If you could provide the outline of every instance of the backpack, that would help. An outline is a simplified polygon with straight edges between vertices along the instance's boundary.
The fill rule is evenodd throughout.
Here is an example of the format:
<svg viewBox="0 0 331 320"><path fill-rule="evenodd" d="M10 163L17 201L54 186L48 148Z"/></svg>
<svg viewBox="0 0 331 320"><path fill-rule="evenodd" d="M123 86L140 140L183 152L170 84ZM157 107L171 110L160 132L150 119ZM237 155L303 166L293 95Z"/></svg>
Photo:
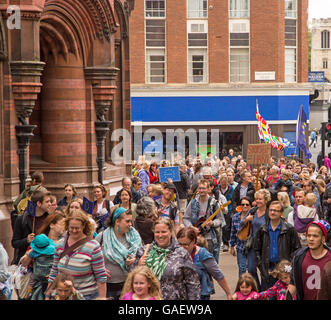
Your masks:
<svg viewBox="0 0 331 320"><path fill-rule="evenodd" d="M41 255L34 259L33 266L33 273L34 277L38 279L42 279L49 275L51 268L53 263L54 255Z"/></svg>
<svg viewBox="0 0 331 320"><path fill-rule="evenodd" d="M35 189L30 187L28 190L24 191L25 193L25 195L19 202L16 209L17 213L18 216L23 215L26 210L28 202L28 200L31 200L31 196L33 192L39 190L41 187L41 185L37 185L39 186Z"/></svg>

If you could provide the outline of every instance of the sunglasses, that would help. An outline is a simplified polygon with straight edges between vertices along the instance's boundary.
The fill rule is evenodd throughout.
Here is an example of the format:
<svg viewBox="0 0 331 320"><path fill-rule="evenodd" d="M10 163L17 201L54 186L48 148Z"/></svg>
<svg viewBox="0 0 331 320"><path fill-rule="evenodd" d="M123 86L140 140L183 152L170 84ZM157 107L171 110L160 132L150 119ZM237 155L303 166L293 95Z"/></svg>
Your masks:
<svg viewBox="0 0 331 320"><path fill-rule="evenodd" d="M241 206L250 206L250 204L249 204L243 203L245 204L241 204Z"/></svg>

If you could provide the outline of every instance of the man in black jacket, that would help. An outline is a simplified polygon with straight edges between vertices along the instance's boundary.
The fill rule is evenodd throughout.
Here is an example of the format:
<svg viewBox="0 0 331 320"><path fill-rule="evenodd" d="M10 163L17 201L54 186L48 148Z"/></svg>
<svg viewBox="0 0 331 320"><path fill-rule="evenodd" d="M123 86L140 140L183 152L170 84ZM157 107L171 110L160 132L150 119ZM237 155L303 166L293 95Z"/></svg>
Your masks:
<svg viewBox="0 0 331 320"><path fill-rule="evenodd" d="M242 197L246 196L250 198L253 203L254 199L255 189L253 184L251 181L252 177L250 172L246 169L241 175L241 179L237 186L234 190L231 198L232 204L232 210L235 214L235 209L239 204Z"/></svg>
<svg viewBox="0 0 331 320"><path fill-rule="evenodd" d="M15 223L13 235L12 240L12 245L15 250L14 253L14 258L11 264L18 264L21 257L25 254L27 249L29 245L33 240L39 229L48 215L49 210L51 205L50 193L48 192L45 193L41 191L34 191L31 197L32 202L36 203L36 210L35 217L31 216L27 211L22 215L18 217Z"/></svg>
<svg viewBox="0 0 331 320"><path fill-rule="evenodd" d="M307 236L308 246L297 251L294 256L292 262L291 279L289 287L289 291L291 292L292 296L296 295L296 300L316 300L318 291L321 287L321 275L325 265L331 260L331 249L325 245L328 230L330 229L330 225L326 221L318 220L310 223L307 228Z"/></svg>
<svg viewBox="0 0 331 320"><path fill-rule="evenodd" d="M269 275L269 271L273 270L277 263L284 259L291 261L295 251L301 247L299 238L295 229L281 218L284 209L279 201L272 201L269 207L269 219L267 224L261 226L261 227L257 232L253 242L253 246L256 256L256 262L261 274L261 286L262 292L274 285L277 280Z"/></svg>
<svg viewBox="0 0 331 320"><path fill-rule="evenodd" d="M181 164L179 167L180 177L180 181L173 182L176 187L178 196L179 198L179 206L180 212L184 212L187 205L188 191L190 187L189 177L188 176L185 164Z"/></svg>

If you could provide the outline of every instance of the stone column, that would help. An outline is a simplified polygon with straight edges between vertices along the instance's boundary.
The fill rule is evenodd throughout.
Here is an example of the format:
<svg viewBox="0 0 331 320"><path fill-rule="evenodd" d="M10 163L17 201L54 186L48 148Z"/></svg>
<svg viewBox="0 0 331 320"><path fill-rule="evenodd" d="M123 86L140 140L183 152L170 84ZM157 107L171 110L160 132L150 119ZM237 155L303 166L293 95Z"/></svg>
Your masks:
<svg viewBox="0 0 331 320"><path fill-rule="evenodd" d="M105 119L105 117L112 105L114 95L116 88L115 82L119 69L112 67L87 67L85 70L85 77L88 82L89 80L92 87L93 100L97 119L95 122L95 127L97 151L97 157L96 161L98 166L98 182L102 184L103 182L103 174L105 159L105 140L112 122Z"/></svg>
<svg viewBox="0 0 331 320"><path fill-rule="evenodd" d="M13 81L12 86L13 97L14 101L16 114L20 124L15 126L18 145L19 166L20 192L22 192L25 188L25 183L28 176L28 148L33 135L33 131L36 126L28 124L28 120L33 111L37 97L40 92L42 84L40 83L40 79L45 63L36 61L11 61L10 64Z"/></svg>

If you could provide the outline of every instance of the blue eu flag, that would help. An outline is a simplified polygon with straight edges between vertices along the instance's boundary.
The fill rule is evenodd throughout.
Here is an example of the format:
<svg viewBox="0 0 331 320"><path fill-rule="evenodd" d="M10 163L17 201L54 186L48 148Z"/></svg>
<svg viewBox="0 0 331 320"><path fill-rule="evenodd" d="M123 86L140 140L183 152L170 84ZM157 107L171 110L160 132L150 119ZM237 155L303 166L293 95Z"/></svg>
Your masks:
<svg viewBox="0 0 331 320"><path fill-rule="evenodd" d="M36 203L29 200L28 199L27 207L27 211L30 216L35 217L36 215Z"/></svg>
<svg viewBox="0 0 331 320"><path fill-rule="evenodd" d="M311 159L312 155L306 146L306 138L308 127L306 114L303 109L303 108L302 104L301 106L298 117L297 127L296 131L297 135L297 144L304 154L306 159Z"/></svg>
<svg viewBox="0 0 331 320"><path fill-rule="evenodd" d="M83 205L82 209L87 213L92 215L93 214L94 202L89 200L85 197L83 197Z"/></svg>

